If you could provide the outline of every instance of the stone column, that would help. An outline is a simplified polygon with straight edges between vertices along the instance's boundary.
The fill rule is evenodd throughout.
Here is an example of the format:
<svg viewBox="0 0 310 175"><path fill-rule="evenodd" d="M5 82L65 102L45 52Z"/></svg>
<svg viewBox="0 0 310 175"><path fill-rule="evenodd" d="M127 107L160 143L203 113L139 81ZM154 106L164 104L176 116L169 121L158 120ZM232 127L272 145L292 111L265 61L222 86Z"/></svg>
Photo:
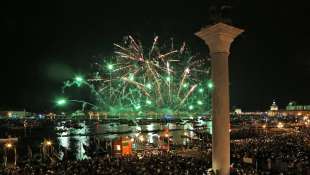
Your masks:
<svg viewBox="0 0 310 175"><path fill-rule="evenodd" d="M230 137L229 128L230 124L229 107L229 78L228 57L230 52L230 46L235 37L244 31L242 30L223 23L219 23L202 29L198 32L194 34L206 42L209 48L211 58L212 78L213 83L214 87L212 94L212 135L212 168L220 175L229 175L230 165Z"/></svg>

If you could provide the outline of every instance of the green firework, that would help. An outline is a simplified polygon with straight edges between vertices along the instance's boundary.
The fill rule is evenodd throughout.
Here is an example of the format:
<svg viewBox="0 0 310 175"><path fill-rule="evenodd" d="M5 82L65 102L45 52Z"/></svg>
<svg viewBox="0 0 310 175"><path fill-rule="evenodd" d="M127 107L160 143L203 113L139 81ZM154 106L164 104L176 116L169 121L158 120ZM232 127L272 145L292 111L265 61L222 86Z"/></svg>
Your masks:
<svg viewBox="0 0 310 175"><path fill-rule="evenodd" d="M163 48L158 45L158 37L154 38L151 48L145 51L141 43L135 41L130 35L123 44L114 44L115 50L113 57L104 58L101 65L97 63L98 69L86 80L79 76L72 81L65 82L65 88L74 85L78 86L85 85L89 87L94 96L97 106L97 110L106 112L112 115L161 115L165 114L178 115L203 115L209 113L211 108L210 103L210 97L213 86L212 82L209 78L210 67L207 59L192 55L183 43L179 49L174 49L172 44L170 48Z"/></svg>

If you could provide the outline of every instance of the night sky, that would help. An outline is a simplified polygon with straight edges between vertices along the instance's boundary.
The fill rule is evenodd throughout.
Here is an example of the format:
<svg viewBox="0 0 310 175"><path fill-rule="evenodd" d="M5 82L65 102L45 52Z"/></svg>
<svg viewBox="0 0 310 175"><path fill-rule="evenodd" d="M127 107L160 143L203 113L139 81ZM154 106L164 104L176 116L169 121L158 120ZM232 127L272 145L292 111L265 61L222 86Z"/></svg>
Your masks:
<svg viewBox="0 0 310 175"><path fill-rule="evenodd" d="M112 4L101 0L99 4L94 1L67 1L59 3L55 1L30 2L26 1L12 1L8 4L3 3L1 12L1 61L0 110L21 110L25 108L29 111L42 112L55 109L53 101L57 95L61 94L61 87L64 80L69 79L77 74L86 74L91 68L91 64L98 56L112 55L114 42L120 43L123 37L130 34L136 37L145 43L150 43L157 34L162 42L169 41L172 36L176 42L186 41L192 51L208 56L208 49L201 40L194 35L201 27L210 24L210 16L208 10L212 1L172 1L147 1L143 2L121 1L114 0ZM310 9L308 4L295 1L266 1L256 0L250 1L240 0L234 3L234 8L229 14L232 20L233 25L245 29L244 33L234 41L231 49L230 66L230 83L231 105L239 107L246 111L261 110L267 110L274 99L282 109L289 101L293 100L301 104L310 104L310 59L309 55L310 43Z"/></svg>

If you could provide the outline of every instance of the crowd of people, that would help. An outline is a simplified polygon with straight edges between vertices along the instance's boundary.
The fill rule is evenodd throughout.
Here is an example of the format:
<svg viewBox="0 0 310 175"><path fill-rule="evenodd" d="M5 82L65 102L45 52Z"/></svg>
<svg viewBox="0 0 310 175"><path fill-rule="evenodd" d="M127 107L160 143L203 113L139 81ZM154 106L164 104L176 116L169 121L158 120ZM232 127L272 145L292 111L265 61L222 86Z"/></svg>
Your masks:
<svg viewBox="0 0 310 175"><path fill-rule="evenodd" d="M7 174L22 175L42 175L57 174L69 175L86 174L93 175L97 174L124 175L150 175L148 174L156 175L154 174L169 175L177 174L184 175L198 175L207 174L211 164L210 160L202 158L183 157L169 154L163 155L152 155L141 157L136 156L124 157L108 157L110 156L95 157L91 159L79 160L70 160L57 162L53 164L34 164L28 163L15 168L12 172Z"/></svg>
<svg viewBox="0 0 310 175"><path fill-rule="evenodd" d="M68 174L72 175L77 174L118 174L116 175L134 174L141 175L154 174L171 175L169 174L192 175L204 175L213 174L214 172L210 171L212 152L211 136L203 133L196 133L199 139L191 143L190 147L187 146L185 149L199 148L199 154L194 156L183 156L187 153L181 154L177 152L163 153L157 155L147 154L140 155L136 154L132 156L122 157L112 157L108 151L104 154L91 154L89 159L79 160L75 160L69 157L62 160L53 162L45 161L40 162L36 161L30 161L19 164L13 169L9 171L0 170L0 174L29 175ZM310 175L310 128L302 128L298 131L269 132L239 129L236 133L231 133L231 174L236 175L266 175L270 174L305 175ZM90 145L107 145L105 142ZM90 151L95 148L89 147ZM98 141L94 140L94 143Z"/></svg>
<svg viewBox="0 0 310 175"><path fill-rule="evenodd" d="M254 173L261 174L292 174L310 175L310 137L309 133L305 132L292 132L290 133L286 133L274 135L261 135L260 137L243 139L237 140L233 140L231 144L231 162L238 164L241 170L245 172L245 174L250 174Z"/></svg>

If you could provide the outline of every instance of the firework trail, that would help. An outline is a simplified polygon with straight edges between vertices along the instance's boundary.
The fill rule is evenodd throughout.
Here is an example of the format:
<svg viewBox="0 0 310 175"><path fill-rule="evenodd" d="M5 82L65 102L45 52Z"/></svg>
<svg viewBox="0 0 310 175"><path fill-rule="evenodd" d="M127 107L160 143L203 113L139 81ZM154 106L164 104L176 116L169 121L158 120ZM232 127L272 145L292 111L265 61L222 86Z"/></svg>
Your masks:
<svg viewBox="0 0 310 175"><path fill-rule="evenodd" d="M103 111L109 112L110 115L124 113L134 113L138 114L145 113L165 113L168 111L173 114L178 114L182 113L187 114L191 113L202 114L208 113L210 109L210 89L206 88L209 81L209 63L207 59L192 54L191 55L184 42L179 49L174 49L175 45L173 42L170 49L166 49L159 46L159 36L155 37L150 49L146 52L143 48L141 42L135 40L132 36L128 36L122 45L114 43L115 48L114 57L104 58L102 63L96 63L98 70L96 70L95 76L89 76L88 80L79 85L76 81L66 81L63 87L63 89L76 85L76 86L87 85L96 99L97 106Z"/></svg>

